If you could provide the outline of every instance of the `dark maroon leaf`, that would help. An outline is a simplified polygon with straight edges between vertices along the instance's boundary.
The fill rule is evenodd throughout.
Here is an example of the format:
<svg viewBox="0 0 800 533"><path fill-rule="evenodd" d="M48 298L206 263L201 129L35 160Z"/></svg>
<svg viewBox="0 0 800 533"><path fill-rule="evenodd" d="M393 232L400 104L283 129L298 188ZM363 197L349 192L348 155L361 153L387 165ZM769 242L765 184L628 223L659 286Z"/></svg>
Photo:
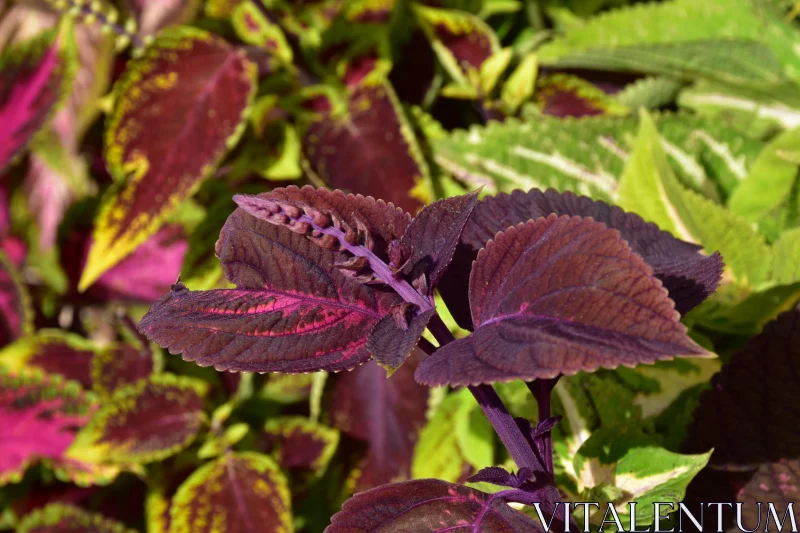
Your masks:
<svg viewBox="0 0 800 533"><path fill-rule="evenodd" d="M536 86L535 97L544 114L563 117L570 116L577 117L598 115L606 113L621 113L628 112L626 108L608 96L602 89L579 77L562 74L553 74L539 77Z"/></svg>
<svg viewBox="0 0 800 533"><path fill-rule="evenodd" d="M358 494L343 504L342 511L332 517L330 525L324 533L360 533L368 531L379 531L389 533L422 532L431 533L465 531L476 533L499 533L540 532L541 528L532 518L509 507L502 498L481 492L464 486L433 479L422 479L381 486Z"/></svg>
<svg viewBox="0 0 800 533"><path fill-rule="evenodd" d="M661 282L652 276L652 269L619 237L619 233L589 219L552 215L545 219L532 220L499 233L479 253L471 275L469 292L474 333L441 348L419 366L415 379L427 385L469 385L521 379L528 381L623 365L630 366L683 356L701 356L709 354L690 339Z"/></svg>
<svg viewBox="0 0 800 533"><path fill-rule="evenodd" d="M368 443L367 456L362 466L362 471L357 483L357 490L362 490L410 476L411 461L418 434L426 420L428 389L414 382L413 376L420 359L425 356L418 349L389 379L385 370L374 364L366 364L337 378L331 401L331 424L350 436Z"/></svg>
<svg viewBox="0 0 800 533"><path fill-rule="evenodd" d="M515 474L507 471L500 467L493 466L482 469L467 480L468 482L473 483L484 482L497 485L509 487L520 488L525 482L534 480L534 476L532 470L528 468L522 468Z"/></svg>
<svg viewBox="0 0 800 533"><path fill-rule="evenodd" d="M685 314L703 301L715 291L721 279L723 264L719 252L709 256L702 255L701 247L679 240L633 213L626 212L619 208L568 192L560 193L552 189L543 192L535 189L527 192L518 191L485 198L478 203L465 227L451 268L439 288L448 306L462 328L471 328L471 320L467 312L466 289L472 262L477 254L496 233L514 225L551 214L589 217L619 231L622 237L653 269L655 274L664 284L679 313Z"/></svg>
<svg viewBox="0 0 800 533"><path fill-rule="evenodd" d="M394 308L395 312L379 321L368 336L367 348L378 364L392 372L401 366L409 356L419 340L435 310L431 309L407 318L407 313L416 313L410 305L400 304Z"/></svg>
<svg viewBox="0 0 800 533"><path fill-rule="evenodd" d="M393 63L390 75L390 81L401 101L415 105L421 105L432 86L436 75L436 57L424 33L417 29L412 34L407 43L403 45L398 55L397 61Z"/></svg>
<svg viewBox="0 0 800 533"><path fill-rule="evenodd" d="M73 334L67 334L58 330L38 332L35 337L29 337L15 344L12 353L24 360L24 365L38 368L49 374L57 374L79 383L86 389L92 389L92 374L91 370L92 360L99 348L89 341Z"/></svg>
<svg viewBox="0 0 800 533"><path fill-rule="evenodd" d="M33 512L22 519L17 529L17 533L135 533L135 530L128 529L121 523L108 519L98 513L91 513L76 506L57 503L53 503Z"/></svg>
<svg viewBox="0 0 800 533"><path fill-rule="evenodd" d="M368 360L370 355L365 346L370 330L401 301L395 293L366 285L345 276L335 265L344 254L318 246L302 235L252 216L240 208L231 215L222 230L217 250L225 276L236 285L236 289L191 292L180 284L153 306L140 324L140 330L151 339L175 353L183 352L184 359L194 361L203 366L213 365L219 370L297 373L310 371L350 369Z"/></svg>
<svg viewBox="0 0 800 533"><path fill-rule="evenodd" d="M0 348L32 330L30 305L28 295L15 268L5 256L0 252Z"/></svg>
<svg viewBox="0 0 800 533"><path fill-rule="evenodd" d="M428 178L428 169L411 130L407 124L392 88L387 84L374 86L361 84L351 92L346 116L339 118L326 114L311 124L304 138L304 151L312 171L332 187L381 198L413 214L427 200L428 194L421 194Z"/></svg>
<svg viewBox="0 0 800 533"><path fill-rule="evenodd" d="M302 417L285 417L268 420L265 429L267 449L276 459L280 466L285 469L294 469L321 474L327 466L339 442L339 432L334 429Z"/></svg>
<svg viewBox="0 0 800 533"><path fill-rule="evenodd" d="M413 252L403 272L410 273L412 280L417 280L421 275L426 277L427 294L430 295L438 284L452 258L462 232L478 200L477 192L445 199L424 207L411 223L401 241L405 248Z"/></svg>
<svg viewBox="0 0 800 533"><path fill-rule="evenodd" d="M65 32L61 34L50 30L38 38L16 47L8 47L0 57L0 149L0 171L4 170L38 130L44 126L62 95L65 82L68 78L67 63L63 53L71 33Z"/></svg>
<svg viewBox="0 0 800 533"><path fill-rule="evenodd" d="M782 515L788 504L800 499L800 442L797 438L797 427L800 420L795 401L800 391L800 311L796 309L785 313L766 326L761 334L753 338L711 380L711 389L702 394L684 448L686 452L714 450L707 466L692 484L688 493L696 492L697 487L712 478L716 486L712 490L719 499L701 501L743 502L743 522L751 529L758 522L756 502L772 502ZM736 530L732 524L727 530Z"/></svg>
<svg viewBox="0 0 800 533"><path fill-rule="evenodd" d="M122 386L135 383L141 379L149 377L154 372L154 362L153 355L147 347L141 348L126 343L114 347L97 354L92 362L92 372L93 384L95 391L103 395L109 395Z"/></svg>

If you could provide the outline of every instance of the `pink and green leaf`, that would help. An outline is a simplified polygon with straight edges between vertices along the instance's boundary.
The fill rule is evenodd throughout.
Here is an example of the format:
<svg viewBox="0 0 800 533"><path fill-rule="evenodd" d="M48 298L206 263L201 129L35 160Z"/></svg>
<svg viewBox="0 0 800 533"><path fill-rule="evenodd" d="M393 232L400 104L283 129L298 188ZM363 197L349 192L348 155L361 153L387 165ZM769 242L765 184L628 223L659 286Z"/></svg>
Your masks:
<svg viewBox="0 0 800 533"><path fill-rule="evenodd" d="M652 268L620 238L620 233L588 218L552 215L522 223L498 234L479 252L470 277L469 294L474 333L441 348L419 366L415 379L427 385L469 385L519 379L527 381L621 366L634 366L682 356L712 356L691 339L661 281L654 277Z"/></svg>
<svg viewBox="0 0 800 533"><path fill-rule="evenodd" d="M116 103L107 123L105 153L107 165L116 182L106 194L95 224L94 241L78 287L84 291L105 272L128 255L161 227L170 213L196 190L240 137L255 88L255 68L241 50L202 30L186 27L174 27L162 31L141 57L130 62L114 89Z"/></svg>
<svg viewBox="0 0 800 533"><path fill-rule="evenodd" d="M304 152L309 170L331 187L380 198L412 213L431 199L429 171L413 132L405 117L392 88L387 82L379 85L361 84L351 91L345 115L341 117L326 113L311 123L303 139Z"/></svg>
<svg viewBox="0 0 800 533"><path fill-rule="evenodd" d="M125 343L107 349L95 355L91 363L91 372L94 391L102 398L107 398L120 388L124 386L133 384L152 375L156 369L156 363L153 352L147 347L142 348Z"/></svg>
<svg viewBox="0 0 800 533"><path fill-rule="evenodd" d="M385 485L357 494L344 504L341 511L332 517L330 526L325 529L325 533L351 533L365 531L405 532L412 531L439 533L454 531L469 531L474 533L523 532L537 533L542 531L541 526L531 517L510 507L502 498L467 487L435 479L420 479Z"/></svg>
<svg viewBox="0 0 800 533"><path fill-rule="evenodd" d="M303 417L282 417L268 420L265 427L265 439L267 450L283 469L294 469L303 472L310 472L316 475L322 475L327 467L339 443L339 431Z"/></svg>
<svg viewBox="0 0 800 533"><path fill-rule="evenodd" d="M135 533L135 530L129 529L122 523L106 518L99 514L89 512L76 506L59 503L51 503L26 515L20 522L16 530L19 533Z"/></svg>
<svg viewBox="0 0 800 533"><path fill-rule="evenodd" d="M168 374L160 374L118 389L101 407L81 434L81 449L76 451L75 456L90 458L99 463L126 465L159 461L177 453L190 444L207 421L204 411L204 398L208 385L196 379Z"/></svg>
<svg viewBox="0 0 800 533"><path fill-rule="evenodd" d="M418 349L402 366L389 377L384 369L375 364L366 364L350 372L337 376L330 404L330 423L345 434L368 444L367 455L360 468L356 483L356 490L364 490L399 479L409 479L412 459L419 432L426 422L428 389L414 382L413 374L424 354Z"/></svg>
<svg viewBox="0 0 800 533"><path fill-rule="evenodd" d="M285 64L291 64L293 59L293 53L281 28L273 22L267 19L254 2L245 2L236 6L233 10L231 21L238 36L245 42L249 44L262 47Z"/></svg>
<svg viewBox="0 0 800 533"><path fill-rule="evenodd" d="M91 399L86 396L78 383L64 380L58 376L47 376L36 370L28 370L17 373L10 373L4 370L0 374L0 485L20 480L26 468L37 461L44 460L55 466L70 462L65 455L75 439L77 430L84 426L93 407Z"/></svg>
<svg viewBox="0 0 800 533"><path fill-rule="evenodd" d="M59 29L46 32L41 36L21 45L8 47L0 57L0 148L0 171L4 170L22 151L33 137L47 122L67 91L72 76L70 55L74 47L72 28L70 22L65 22Z"/></svg>
<svg viewBox="0 0 800 533"><path fill-rule="evenodd" d="M258 531L268 531L276 533L291 533L294 529L289 489L285 478L276 463L267 456L253 452L227 453L196 470L179 488L173 499L170 511L170 533L246 533Z"/></svg>
<svg viewBox="0 0 800 533"><path fill-rule="evenodd" d="M33 314L28 293L17 270L6 257L4 253L0 252L0 312L0 348L23 336L31 333L33 329Z"/></svg>
<svg viewBox="0 0 800 533"><path fill-rule="evenodd" d="M28 336L18 340L0 352L0 364L11 370L16 371L26 368L36 368L47 374L54 374L62 376L66 379L78 382L87 390L92 389L92 359L103 350L95 343L76 334L54 329L55 330L41 330L32 336Z"/></svg>

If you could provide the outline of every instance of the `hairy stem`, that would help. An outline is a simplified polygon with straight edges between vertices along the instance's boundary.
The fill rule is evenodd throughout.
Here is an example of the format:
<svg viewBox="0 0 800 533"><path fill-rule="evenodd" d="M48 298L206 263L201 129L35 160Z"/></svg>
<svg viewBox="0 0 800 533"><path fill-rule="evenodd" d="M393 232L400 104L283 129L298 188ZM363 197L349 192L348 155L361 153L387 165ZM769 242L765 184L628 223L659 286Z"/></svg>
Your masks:
<svg viewBox="0 0 800 533"><path fill-rule="evenodd" d="M525 383L537 401L539 424L551 417L551 394L559 378L541 379ZM540 451L545 464L546 471L552 475L554 471L552 440L551 432L547 431L536 439L536 444Z"/></svg>

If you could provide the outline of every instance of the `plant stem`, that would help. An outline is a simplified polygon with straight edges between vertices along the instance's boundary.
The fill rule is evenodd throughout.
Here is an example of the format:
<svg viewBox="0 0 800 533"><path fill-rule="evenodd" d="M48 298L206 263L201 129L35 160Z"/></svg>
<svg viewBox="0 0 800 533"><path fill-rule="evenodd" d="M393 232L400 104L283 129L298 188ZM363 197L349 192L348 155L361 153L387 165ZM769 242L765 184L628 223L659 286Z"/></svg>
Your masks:
<svg viewBox="0 0 800 533"><path fill-rule="evenodd" d="M538 418L540 423L551 417L551 394L559 378L551 379L539 379L532 382L526 382L526 384L536 399L538 408ZM551 432L549 431L537 439L536 444L539 448L544 461L546 470L549 474L553 475L554 471L552 443L552 439Z"/></svg>

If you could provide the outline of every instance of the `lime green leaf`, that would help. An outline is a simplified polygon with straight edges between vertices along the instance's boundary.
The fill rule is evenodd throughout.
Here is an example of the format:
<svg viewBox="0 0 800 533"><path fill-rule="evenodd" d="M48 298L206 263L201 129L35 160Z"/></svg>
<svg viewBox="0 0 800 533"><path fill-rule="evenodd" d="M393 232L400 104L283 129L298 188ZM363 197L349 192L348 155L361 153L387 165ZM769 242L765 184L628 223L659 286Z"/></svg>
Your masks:
<svg viewBox="0 0 800 533"><path fill-rule="evenodd" d="M281 28L267 19L253 2L243 2L233 8L231 21L236 32L241 39L249 44L263 47L285 64L291 64L293 59L293 53Z"/></svg>
<svg viewBox="0 0 800 533"><path fill-rule="evenodd" d="M500 78L508 66L513 56L513 50L510 48L504 48L494 53L482 63L479 70L480 84L482 94L487 95L491 94Z"/></svg>
<svg viewBox="0 0 800 533"><path fill-rule="evenodd" d="M538 71L538 59L535 53L528 53L520 62L505 82L502 88L501 100L505 106L507 114L515 114L521 105L529 100L533 94Z"/></svg>
<svg viewBox="0 0 800 533"><path fill-rule="evenodd" d="M80 533L84 532L101 533L135 533L135 530L126 528L124 524L108 519L97 513L92 513L75 506L58 503L51 503L26 515L20 522L16 529L17 533Z"/></svg>
<svg viewBox="0 0 800 533"><path fill-rule="evenodd" d="M637 109L642 107L649 109L657 108L672 103L684 85L683 83L673 78L658 76L650 76L627 85L622 91L614 95L614 98L623 105L633 109Z"/></svg>
<svg viewBox="0 0 800 533"><path fill-rule="evenodd" d="M210 435L200 448L197 453L198 458L205 459L216 457L230 450L240 441L246 436L250 429L247 423L237 423L225 429L222 435Z"/></svg>
<svg viewBox="0 0 800 533"><path fill-rule="evenodd" d="M781 285L788 285L800 282L800 228L795 228L783 233L773 246L774 267L773 268L773 278L775 282Z"/></svg>

